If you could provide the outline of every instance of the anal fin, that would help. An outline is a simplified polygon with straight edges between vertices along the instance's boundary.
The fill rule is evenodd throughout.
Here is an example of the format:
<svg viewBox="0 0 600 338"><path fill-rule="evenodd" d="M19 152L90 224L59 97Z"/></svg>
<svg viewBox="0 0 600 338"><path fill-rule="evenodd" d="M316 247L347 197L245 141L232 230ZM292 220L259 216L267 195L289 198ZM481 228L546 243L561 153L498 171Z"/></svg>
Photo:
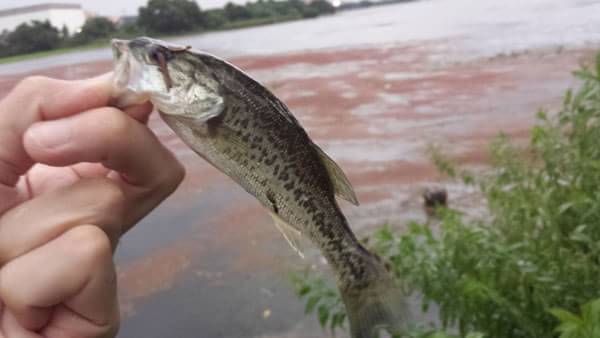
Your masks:
<svg viewBox="0 0 600 338"><path fill-rule="evenodd" d="M275 213L271 212L270 214L272 217L278 230L281 232L288 243L298 254L301 258L305 258L303 252L301 248L301 232L297 229L287 223L283 220Z"/></svg>

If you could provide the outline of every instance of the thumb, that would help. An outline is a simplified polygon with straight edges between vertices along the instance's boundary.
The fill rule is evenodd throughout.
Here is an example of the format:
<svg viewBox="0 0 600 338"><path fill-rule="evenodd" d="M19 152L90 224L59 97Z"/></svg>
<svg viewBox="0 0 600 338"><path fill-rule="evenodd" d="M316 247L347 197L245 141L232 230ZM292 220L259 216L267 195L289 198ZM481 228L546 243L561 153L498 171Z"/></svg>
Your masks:
<svg viewBox="0 0 600 338"><path fill-rule="evenodd" d="M24 150L22 141L24 132L35 122L59 118L75 114L90 109L107 105L110 99L111 76L108 74L97 78L79 81L66 81L40 77L30 77L22 81L4 100L0 101L0 145L0 185L7 187L14 187L20 177L32 166L33 162Z"/></svg>

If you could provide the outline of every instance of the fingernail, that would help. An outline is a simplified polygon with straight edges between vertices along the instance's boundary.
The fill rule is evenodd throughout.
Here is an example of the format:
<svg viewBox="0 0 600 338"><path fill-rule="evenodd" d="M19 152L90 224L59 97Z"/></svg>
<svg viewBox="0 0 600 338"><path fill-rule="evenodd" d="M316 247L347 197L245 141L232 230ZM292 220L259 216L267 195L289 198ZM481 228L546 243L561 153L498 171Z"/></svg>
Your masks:
<svg viewBox="0 0 600 338"><path fill-rule="evenodd" d="M30 138L39 145L46 148L54 148L67 143L70 142L72 134L72 129L67 120L58 120L54 121L42 122L33 125L27 130L26 137Z"/></svg>

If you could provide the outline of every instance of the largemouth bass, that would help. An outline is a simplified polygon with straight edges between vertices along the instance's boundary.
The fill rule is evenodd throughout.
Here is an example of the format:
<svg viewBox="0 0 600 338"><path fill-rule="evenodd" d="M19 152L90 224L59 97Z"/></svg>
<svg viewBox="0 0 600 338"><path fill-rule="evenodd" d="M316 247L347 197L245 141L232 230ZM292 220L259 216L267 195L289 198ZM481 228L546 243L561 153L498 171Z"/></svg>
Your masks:
<svg viewBox="0 0 600 338"><path fill-rule="evenodd" d="M397 293L389 273L379 257L371 253L361 245L351 230L335 199L336 195L358 206L357 198L349 181L338 165L313 142L286 106L266 88L234 66L212 55L148 38L138 38L130 41L114 40L115 72L114 90L118 106L125 106L150 99L162 118L189 147L215 167L227 175L260 201L273 216L276 225L293 248L300 253L299 236L304 235L319 248L335 272L338 286L347 311L353 338L374 338L380 329L396 330L399 323Z"/></svg>

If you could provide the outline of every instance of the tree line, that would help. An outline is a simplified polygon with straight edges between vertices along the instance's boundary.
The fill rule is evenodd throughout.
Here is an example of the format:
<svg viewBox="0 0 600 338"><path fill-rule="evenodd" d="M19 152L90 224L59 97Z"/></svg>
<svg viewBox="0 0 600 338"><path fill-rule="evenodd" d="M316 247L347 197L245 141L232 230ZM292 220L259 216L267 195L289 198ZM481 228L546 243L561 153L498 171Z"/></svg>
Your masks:
<svg viewBox="0 0 600 338"><path fill-rule="evenodd" d="M286 0L282 1L266 0L260 0L242 5L229 2L221 9L202 10L195 0L149 0L145 6L139 8L138 15L134 20L124 20L120 23L116 23L104 17L94 17L87 20L79 32L71 34L65 26L61 28L52 26L48 21L35 21L21 24L12 31L5 31L0 34L0 57L18 55L67 47L81 46L100 41L104 41L110 37L117 36L127 37L145 34L158 35L176 34L245 27L250 26L304 18L311 18L326 14L333 14L336 10L327 0L315 0L309 3L305 3L300 0Z"/></svg>

